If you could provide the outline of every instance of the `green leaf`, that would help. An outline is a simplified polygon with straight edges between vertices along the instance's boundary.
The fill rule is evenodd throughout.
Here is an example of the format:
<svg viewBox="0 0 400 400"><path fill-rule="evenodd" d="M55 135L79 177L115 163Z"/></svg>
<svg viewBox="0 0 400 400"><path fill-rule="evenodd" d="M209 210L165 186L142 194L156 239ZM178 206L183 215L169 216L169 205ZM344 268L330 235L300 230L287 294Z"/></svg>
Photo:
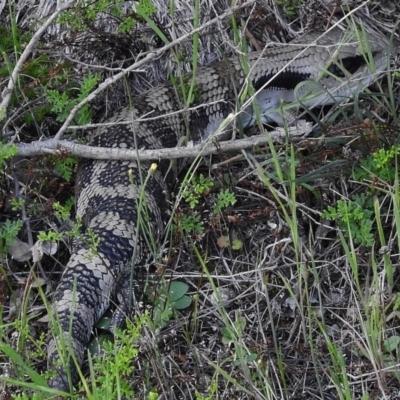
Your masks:
<svg viewBox="0 0 400 400"><path fill-rule="evenodd" d="M387 352L391 352L395 350L399 350L400 340L400 336L390 336L384 341L383 345L386 351Z"/></svg>
<svg viewBox="0 0 400 400"><path fill-rule="evenodd" d="M247 362L252 362L256 360L258 356L256 353L253 353L249 355L246 359Z"/></svg>
<svg viewBox="0 0 400 400"><path fill-rule="evenodd" d="M104 350L106 342L107 343L113 343L114 341L114 337L111 333L107 333L105 334L101 334L100 336L96 337L89 343L88 348L89 351L92 356L98 356L102 354Z"/></svg>
<svg viewBox="0 0 400 400"><path fill-rule="evenodd" d="M171 319L174 313L173 312L172 306L167 306L163 311L160 316L162 321L167 322Z"/></svg>
<svg viewBox="0 0 400 400"><path fill-rule="evenodd" d="M252 353L246 357L245 357L244 361L245 363L249 363L257 359L257 354ZM238 359L233 362L233 364L236 366L238 366L243 364L242 359Z"/></svg>
<svg viewBox="0 0 400 400"><path fill-rule="evenodd" d="M112 318L109 316L103 316L103 317L99 319L97 323L96 322L95 327L103 330L110 331Z"/></svg>
<svg viewBox="0 0 400 400"><path fill-rule="evenodd" d="M147 396L147 400L158 400L160 396L157 391L152 391L156 389L154 389L150 391L148 395Z"/></svg>
<svg viewBox="0 0 400 400"><path fill-rule="evenodd" d="M189 289L188 285L182 282L172 282L170 286L169 295L169 300L172 302L176 301L181 298L186 294Z"/></svg>
<svg viewBox="0 0 400 400"><path fill-rule="evenodd" d="M223 327L222 329L221 327L221 332L224 338L229 340L230 341L234 340L236 337L234 331L229 327Z"/></svg>
<svg viewBox="0 0 400 400"><path fill-rule="evenodd" d="M241 250L243 246L243 242L237 239L233 239L235 240L232 240L232 242L231 246L233 250Z"/></svg>
<svg viewBox="0 0 400 400"><path fill-rule="evenodd" d="M236 318L235 322L235 326L240 334L244 331L247 322L245 317L240 315Z"/></svg>
<svg viewBox="0 0 400 400"><path fill-rule="evenodd" d="M185 295L176 301L172 303L173 308L177 310L185 309L186 308L190 306L192 301L191 297Z"/></svg>

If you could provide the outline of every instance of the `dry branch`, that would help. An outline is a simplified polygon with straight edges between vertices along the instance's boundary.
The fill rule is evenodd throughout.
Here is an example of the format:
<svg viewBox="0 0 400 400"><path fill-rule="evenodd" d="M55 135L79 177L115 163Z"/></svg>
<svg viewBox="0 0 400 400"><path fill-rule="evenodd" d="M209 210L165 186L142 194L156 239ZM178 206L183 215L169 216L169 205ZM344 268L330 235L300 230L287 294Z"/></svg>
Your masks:
<svg viewBox="0 0 400 400"><path fill-rule="evenodd" d="M22 144L18 145L18 155L28 157L52 154L68 154L80 157L103 160L153 160L170 159L204 156L221 152L240 150L266 144L271 140L274 142L290 137L307 135L311 130L311 124L306 123L302 126L296 127L290 127L286 129L278 128L272 132L243 139L234 140L223 142L217 144L209 140L208 142L193 146L169 148L150 150L133 150L99 147L95 147L73 143L69 141L53 139L45 141L38 141L27 144Z"/></svg>

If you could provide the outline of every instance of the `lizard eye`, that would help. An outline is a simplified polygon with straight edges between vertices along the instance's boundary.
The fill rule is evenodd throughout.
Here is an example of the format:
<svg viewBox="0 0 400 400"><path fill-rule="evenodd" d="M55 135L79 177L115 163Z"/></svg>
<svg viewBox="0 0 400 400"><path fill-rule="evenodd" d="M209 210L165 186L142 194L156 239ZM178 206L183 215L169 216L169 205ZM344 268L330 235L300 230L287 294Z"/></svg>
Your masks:
<svg viewBox="0 0 400 400"><path fill-rule="evenodd" d="M334 75L340 78L344 78L346 76L345 71L353 75L358 69L366 64L364 56L358 55L360 56L349 57L342 59L336 63L332 63L328 68L328 71Z"/></svg>

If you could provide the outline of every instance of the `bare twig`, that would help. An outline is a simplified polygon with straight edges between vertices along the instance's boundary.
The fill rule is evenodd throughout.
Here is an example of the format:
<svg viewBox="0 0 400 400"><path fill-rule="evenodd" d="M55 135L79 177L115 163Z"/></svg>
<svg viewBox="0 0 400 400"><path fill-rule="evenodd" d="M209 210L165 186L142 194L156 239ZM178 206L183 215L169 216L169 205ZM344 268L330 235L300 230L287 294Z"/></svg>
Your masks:
<svg viewBox="0 0 400 400"><path fill-rule="evenodd" d="M29 144L22 144L18 145L18 155L28 157L40 155L55 154L55 155L67 152L72 155L87 158L103 160L154 160L196 157L200 154L204 156L216 153L222 151L234 151L261 145L268 143L269 140L275 141L286 137L301 136L310 133L311 129L310 123L299 127L290 127L286 129L280 128L266 134L251 137L243 139L229 141L220 143L218 147L210 141L190 147L180 147L149 150L131 150L115 148L94 147L90 146L73 143L69 141L53 139L41 142L37 141Z"/></svg>

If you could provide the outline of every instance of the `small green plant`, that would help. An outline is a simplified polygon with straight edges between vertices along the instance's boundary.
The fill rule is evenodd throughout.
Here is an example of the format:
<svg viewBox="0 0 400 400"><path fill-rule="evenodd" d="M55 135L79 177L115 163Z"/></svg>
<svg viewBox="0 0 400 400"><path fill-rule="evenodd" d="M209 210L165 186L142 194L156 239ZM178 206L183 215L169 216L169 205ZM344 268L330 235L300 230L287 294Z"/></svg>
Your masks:
<svg viewBox="0 0 400 400"><path fill-rule="evenodd" d="M208 391L209 395L205 396L200 393L197 391L195 392L195 396L196 400L212 400L216 397L214 397L217 392L218 388L218 383L217 379L213 379L208 389Z"/></svg>
<svg viewBox="0 0 400 400"><path fill-rule="evenodd" d="M299 6L303 3L304 3L304 0L276 0L276 4L282 7L284 12L285 16L290 19L295 17L298 13Z"/></svg>
<svg viewBox="0 0 400 400"><path fill-rule="evenodd" d="M182 216L182 217L179 222L178 226L178 230L183 233L186 234L196 234L200 235L204 232L204 228L201 219L200 215L199 215L195 213L190 213L192 214Z"/></svg>
<svg viewBox="0 0 400 400"><path fill-rule="evenodd" d="M89 228L87 231L88 241L87 245L88 244L90 249L90 253L93 257L97 255L97 250L101 240L99 236L91 229Z"/></svg>
<svg viewBox="0 0 400 400"><path fill-rule="evenodd" d="M43 232L45 231L40 231L38 235L38 240L40 240L42 242L53 242L55 243L61 240L62 238L62 234L58 232L53 231Z"/></svg>
<svg viewBox="0 0 400 400"><path fill-rule="evenodd" d="M70 213L75 201L73 197L71 197L66 201L64 205L62 205L58 202L53 203L53 209L55 210L57 217L64 221L69 221L70 217Z"/></svg>
<svg viewBox="0 0 400 400"><path fill-rule="evenodd" d="M0 227L0 257L4 257L8 250L8 246L12 244L23 224L21 220L13 221L7 219Z"/></svg>
<svg viewBox="0 0 400 400"><path fill-rule="evenodd" d="M68 63L62 63L43 52L38 52L23 63L15 87L11 96L10 107L15 107L32 100L40 98L43 94L45 88L49 88L57 86L68 81L70 77L71 67ZM0 27L0 49L3 61L0 65L0 78L8 79L16 64L18 55L26 44L31 39L30 34L21 32L19 28L12 22L10 27ZM29 111L24 113L22 120L29 124L33 122L42 121L46 115L50 113L50 107L46 102L40 101L33 107L28 107ZM2 114L0 120L4 117L4 110L0 110Z"/></svg>
<svg viewBox="0 0 400 400"><path fill-rule="evenodd" d="M375 177L382 181L391 183L395 181L397 172L396 161L397 157L400 153L400 146L392 146L387 150L381 149L370 155L365 159L360 161L360 164L353 170L353 180L361 181Z"/></svg>
<svg viewBox="0 0 400 400"><path fill-rule="evenodd" d="M71 198L66 201L65 205L61 205L59 202L53 203L53 209L55 210L57 217L61 220L66 222L71 228L66 234L68 237L75 238L79 238L81 234L80 230L82 226L82 223L80 219L73 221L70 216L70 212L75 200ZM90 228L86 230L85 243L89 248L88 257L95 257L97 254L97 249L100 243L100 237ZM51 231L46 232L42 231L38 235L38 239L44 242L48 241L53 242L57 242L62 239L62 234L57 232Z"/></svg>
<svg viewBox="0 0 400 400"><path fill-rule="evenodd" d="M345 238L351 236L356 244L360 244L366 246L371 246L374 240L372 232L373 222L372 218L374 214L373 196L377 193L376 188L371 185L366 193L353 196L351 201L339 200L336 207L329 206L321 215L325 218L337 221L340 228L345 231ZM400 146L392 146L388 149L380 149L366 158L360 161L359 165L354 168L352 175L354 180L362 182L365 180L384 182L391 184L397 179L398 173L397 158L400 153Z"/></svg>
<svg viewBox="0 0 400 400"><path fill-rule="evenodd" d="M158 400L160 398L160 394L154 389L153 389L148 393L147 398L147 400Z"/></svg>
<svg viewBox="0 0 400 400"><path fill-rule="evenodd" d="M329 206L321 215L324 218L336 221L341 229L343 229L345 233L345 237L352 237L354 243L363 245L364 246L371 246L374 240L372 232L373 220L372 221L373 211L373 202L371 198L365 194L353 196L353 201L339 200L337 203L336 207Z"/></svg>
<svg viewBox="0 0 400 400"><path fill-rule="evenodd" d="M12 209L13 211L17 211L19 209L24 205L25 201L23 198L18 198L20 199L14 198L11 201Z"/></svg>
<svg viewBox="0 0 400 400"><path fill-rule="evenodd" d="M189 107L189 106L193 105L196 101L200 100L202 92L200 86L193 83L192 90L188 94L188 89L192 84L192 80L191 76L185 76L181 77L179 82L171 73L170 75L170 79L177 91L178 96L182 103ZM176 55L179 61L185 58L185 52L181 55Z"/></svg>
<svg viewBox="0 0 400 400"><path fill-rule="evenodd" d="M74 238L79 237L79 231L80 225L79 223L75 223L71 220L70 216L70 212L72 207L74 203L74 199L70 197L70 199L66 201L65 205L61 205L58 201L53 204L53 208L57 217L61 220L67 222L68 226L72 226L72 230L67 232L67 236ZM59 232L51 231L40 231L38 234L38 239L43 242L47 242L47 241L56 243L62 239L63 234Z"/></svg>
<svg viewBox="0 0 400 400"><path fill-rule="evenodd" d="M232 193L229 189L225 189L225 190L220 192L218 195L216 204L213 209L213 212L216 214L223 210L223 209L234 205L237 201L237 200L234 193Z"/></svg>
<svg viewBox="0 0 400 400"><path fill-rule="evenodd" d="M165 326L171 318L175 316L176 311L189 307L191 303L191 298L187 294L189 287L188 285L182 282L172 282L168 284L161 283L154 292L148 293L149 298L154 302L153 314L152 319L156 327L160 328Z"/></svg>
<svg viewBox="0 0 400 400"><path fill-rule="evenodd" d="M237 358L234 362L234 365L243 365L243 363L248 363L253 361L257 358L257 354L253 353L249 353L247 349L246 350L242 344L241 339L244 333L244 330L246 326L246 318L237 313L232 325L221 328L222 338L222 342L227 345L233 344L235 348L235 353Z"/></svg>
<svg viewBox="0 0 400 400"><path fill-rule="evenodd" d="M30 39L30 35L27 33L23 33L18 26L14 26L13 30L5 25L0 26L0 50L1 54L9 54L15 51L20 52L23 48L22 43L27 43ZM6 77L2 74L1 75L2 77Z"/></svg>
<svg viewBox="0 0 400 400"><path fill-rule="evenodd" d="M99 400L117 398L134 398L134 392L129 379L134 371L133 361L138 356L138 348L131 343L140 341L139 340L143 326L149 322L149 317L146 312L139 317L135 317L132 321L128 320L126 330L116 330L114 337L114 341L104 341L102 344L102 355L94 357L93 367L94 379L92 387L94 392L95 398Z"/></svg>
<svg viewBox="0 0 400 400"><path fill-rule="evenodd" d="M31 354L32 359L42 358L43 360L46 356L46 350L47 334L44 332L42 332L37 339L33 340L33 348Z"/></svg>
<svg viewBox="0 0 400 400"><path fill-rule="evenodd" d="M157 9L151 0L139 0L138 4L136 6L137 11L141 14L148 15L146 16L150 16L154 15L157 10Z"/></svg>
<svg viewBox="0 0 400 400"><path fill-rule="evenodd" d="M232 250L241 250L243 247L243 243L242 241L238 239L234 239L231 241L229 237L225 235L221 235L217 240L217 245L221 248L226 248L231 247Z"/></svg>
<svg viewBox="0 0 400 400"><path fill-rule="evenodd" d="M391 146L389 150L381 149L380 149L376 152L373 154L373 158L376 164L378 170L381 170L386 168L390 165L391 161L395 159L400 153L400 146Z"/></svg>
<svg viewBox="0 0 400 400"><path fill-rule="evenodd" d="M241 250L243 247L243 243L242 241L238 239L234 239L233 241L232 239L232 244L231 246L233 250Z"/></svg>
<svg viewBox="0 0 400 400"><path fill-rule="evenodd" d="M395 299L393 307L393 311L398 311L400 308L400 292L397 292L395 295Z"/></svg>
<svg viewBox="0 0 400 400"><path fill-rule="evenodd" d="M133 14L130 16L123 14L123 0L100 0L87 4L83 4L72 8L59 16L58 23L67 25L74 30L84 30L90 27L100 13L104 13L115 18L115 21L119 21L118 32L123 33L130 32L140 18L137 14ZM151 0L140 0L136 5L136 11L141 15L142 13L148 16L152 16L157 10Z"/></svg>
<svg viewBox="0 0 400 400"><path fill-rule="evenodd" d="M211 189L214 185L214 184L210 179L206 178L201 173L197 179L194 175L193 177L185 188L182 192L182 196L193 210L199 203L201 197L208 194Z"/></svg>
<svg viewBox="0 0 400 400"><path fill-rule="evenodd" d="M16 155L18 150L16 146L12 144L5 144L1 142L0 143L0 172L3 172L4 161Z"/></svg>
<svg viewBox="0 0 400 400"><path fill-rule="evenodd" d="M74 106L78 104L82 100L88 96L88 95L97 84L100 78L100 75L89 72L88 76L85 77L79 89L78 88L79 93L76 98L72 98L72 90L63 92L61 93L55 90L48 89L46 92L47 98L52 106L50 111L57 113L58 115L56 119L61 122L65 121ZM91 120L91 112L89 104L85 104L76 114L76 123L79 125L88 124Z"/></svg>
<svg viewBox="0 0 400 400"><path fill-rule="evenodd" d="M400 336L396 335L392 335L383 341L383 348L386 354L385 355L388 360L391 360L393 357L393 352L397 360L400 352Z"/></svg>
<svg viewBox="0 0 400 400"><path fill-rule="evenodd" d="M55 156L52 156L48 158L51 160L49 161L54 163L54 166L56 170L62 178L68 182L72 181L71 180L72 174L73 174L74 166L78 163L79 159L76 157L71 156L59 158Z"/></svg>

